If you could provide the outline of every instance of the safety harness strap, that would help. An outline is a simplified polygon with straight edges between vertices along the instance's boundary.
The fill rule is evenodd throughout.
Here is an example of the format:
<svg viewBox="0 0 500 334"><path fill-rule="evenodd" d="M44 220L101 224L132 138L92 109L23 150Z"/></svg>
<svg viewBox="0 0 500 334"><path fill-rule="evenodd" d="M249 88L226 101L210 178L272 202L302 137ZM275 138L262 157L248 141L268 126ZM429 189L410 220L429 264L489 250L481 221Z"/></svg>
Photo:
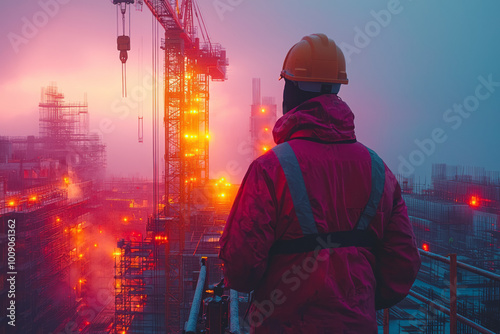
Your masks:
<svg viewBox="0 0 500 334"><path fill-rule="evenodd" d="M376 237L367 228L374 217L382 196L385 182L385 167L383 162L375 152L368 148L371 159L372 185L369 199L360 217L353 230L349 231L341 231L325 233L318 233L304 181L295 153L288 143L286 142L274 147L273 149L284 172L291 195L295 211L304 236L300 238L289 240L277 240L271 248L271 254L289 254L309 252L321 249L356 246L357 247L373 247L376 242Z"/></svg>
<svg viewBox="0 0 500 334"><path fill-rule="evenodd" d="M281 144L274 147L273 150L278 158L284 172L292 199L296 214L303 233L305 235L318 233L317 227L314 219L303 177L297 158L293 150L287 142Z"/></svg>
<svg viewBox="0 0 500 334"><path fill-rule="evenodd" d="M372 181L370 197L357 223L355 228L359 230L365 230L376 215L376 211L381 199L383 192L385 184L385 166L382 160L375 152L368 148L371 158L371 181Z"/></svg>
<svg viewBox="0 0 500 334"><path fill-rule="evenodd" d="M356 230L345 231L341 231L326 233L307 235L300 238L288 240L277 240L271 248L270 255L303 253L325 249L347 247L353 246L370 248L375 246L377 239L371 231L367 230Z"/></svg>

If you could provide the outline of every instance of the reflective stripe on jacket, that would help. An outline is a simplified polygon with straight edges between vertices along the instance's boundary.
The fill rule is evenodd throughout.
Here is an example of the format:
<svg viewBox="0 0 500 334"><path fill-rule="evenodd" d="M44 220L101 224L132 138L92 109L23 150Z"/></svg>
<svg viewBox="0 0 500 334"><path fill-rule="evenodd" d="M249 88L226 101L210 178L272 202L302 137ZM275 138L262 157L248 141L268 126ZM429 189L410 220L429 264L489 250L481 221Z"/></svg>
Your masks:
<svg viewBox="0 0 500 334"><path fill-rule="evenodd" d="M337 248L324 246L311 251L288 254L271 254L272 247L281 241L303 238L305 234L350 231L356 228L357 221L367 221L361 217L372 193L372 161L369 150L355 140L353 114L345 103L335 95L324 95L305 102L279 119L273 131L276 143L287 142L293 151L300 169L306 191L298 194L302 199L294 200L286 175L275 152L271 150L254 161L249 168L234 203L221 239L220 257L223 261L226 285L238 291L254 291L255 298L247 319L254 333L376 333L375 309L391 306L405 297L414 281L420 265L420 258L399 186L392 172L384 165L385 178L382 197L366 227L375 239L375 247L359 247L353 246ZM315 223L304 230L297 216L294 202L303 202L305 193L311 209L306 215Z"/></svg>

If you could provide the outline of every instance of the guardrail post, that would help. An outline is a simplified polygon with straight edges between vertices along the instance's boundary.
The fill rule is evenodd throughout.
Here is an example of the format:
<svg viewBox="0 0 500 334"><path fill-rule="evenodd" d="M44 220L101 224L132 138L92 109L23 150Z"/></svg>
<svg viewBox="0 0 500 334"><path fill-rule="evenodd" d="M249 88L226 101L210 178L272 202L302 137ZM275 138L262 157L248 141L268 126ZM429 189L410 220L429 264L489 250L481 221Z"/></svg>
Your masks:
<svg viewBox="0 0 500 334"><path fill-rule="evenodd" d="M457 332L457 254L449 254L450 260L450 334L456 334Z"/></svg>
<svg viewBox="0 0 500 334"><path fill-rule="evenodd" d="M196 287L195 293L191 307L188 320L184 330L188 334L193 334L197 333L198 315L199 317L200 310L202 306L203 294L207 273L207 269L206 264L207 258L202 256L201 261L201 266Z"/></svg>
<svg viewBox="0 0 500 334"><path fill-rule="evenodd" d="M238 292L234 290L230 289L230 333L233 334L240 334L239 313L239 307Z"/></svg>
<svg viewBox="0 0 500 334"><path fill-rule="evenodd" d="M383 334L389 334L389 316L390 310L388 309L384 309L383 316Z"/></svg>

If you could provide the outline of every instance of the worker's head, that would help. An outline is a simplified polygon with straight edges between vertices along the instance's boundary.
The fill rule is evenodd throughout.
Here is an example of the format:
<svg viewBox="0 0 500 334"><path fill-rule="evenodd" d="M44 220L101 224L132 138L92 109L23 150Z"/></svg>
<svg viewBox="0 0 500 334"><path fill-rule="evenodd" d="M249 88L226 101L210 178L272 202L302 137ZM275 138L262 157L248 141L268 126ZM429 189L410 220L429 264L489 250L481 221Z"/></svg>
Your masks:
<svg viewBox="0 0 500 334"><path fill-rule="evenodd" d="M281 73L281 78L285 78L285 84L283 98L283 113L285 113L311 98L325 94L338 94L341 84L348 84L345 60L343 53L336 43L323 34L313 34L303 38L290 49L285 59Z"/></svg>

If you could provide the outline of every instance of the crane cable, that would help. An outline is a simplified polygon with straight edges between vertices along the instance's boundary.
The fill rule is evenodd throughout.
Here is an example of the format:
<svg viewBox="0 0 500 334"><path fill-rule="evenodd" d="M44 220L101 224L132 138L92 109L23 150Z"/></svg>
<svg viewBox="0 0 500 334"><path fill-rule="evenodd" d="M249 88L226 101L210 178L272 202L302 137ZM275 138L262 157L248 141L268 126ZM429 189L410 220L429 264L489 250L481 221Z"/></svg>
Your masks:
<svg viewBox="0 0 500 334"><path fill-rule="evenodd" d="M120 3L119 5L122 16L122 35L120 35L119 28L119 21L118 4L117 7L117 33L118 49L120 52L120 59L122 63L122 96L125 97L127 96L126 81L126 62L128 58L128 54L127 53L130 49L130 43L131 23L130 25L131 17L131 12L129 9L129 28L128 35L129 36L125 35L126 31L126 16L125 16L127 9L127 3Z"/></svg>
<svg viewBox="0 0 500 334"><path fill-rule="evenodd" d="M199 6L196 0L193 0L195 7L195 14L198 20L198 23L200 26L203 38L205 39L205 34L206 36L206 41L208 42L211 52L211 42L210 37L203 18L203 15L201 15L201 10L200 12ZM200 19L201 17L201 21Z"/></svg>

